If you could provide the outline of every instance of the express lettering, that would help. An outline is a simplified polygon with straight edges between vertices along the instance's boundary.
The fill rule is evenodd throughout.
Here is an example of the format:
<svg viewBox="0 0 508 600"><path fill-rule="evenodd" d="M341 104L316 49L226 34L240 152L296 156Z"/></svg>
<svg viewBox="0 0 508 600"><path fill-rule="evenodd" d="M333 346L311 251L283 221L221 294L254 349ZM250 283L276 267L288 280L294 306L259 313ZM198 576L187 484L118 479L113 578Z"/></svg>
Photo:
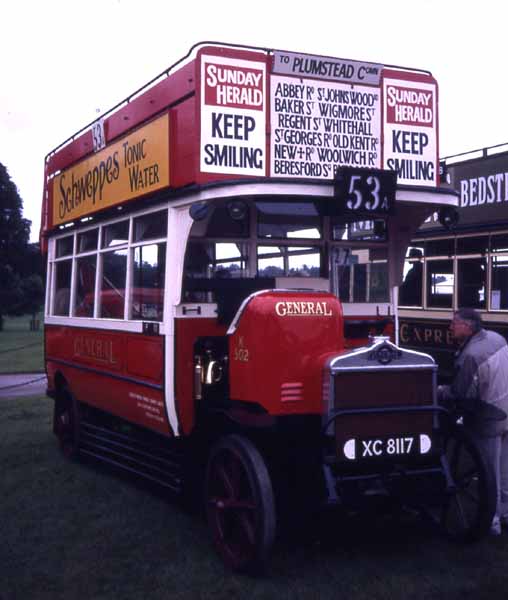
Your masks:
<svg viewBox="0 0 508 600"><path fill-rule="evenodd" d="M276 302L275 309L278 316L307 316L312 315L327 316L332 316L332 312L325 301L321 302L295 301L293 302L287 301Z"/></svg>
<svg viewBox="0 0 508 600"><path fill-rule="evenodd" d="M428 346L429 345L441 347L454 347L454 342L449 329L445 328L426 326L421 327L417 325L411 325L407 323L403 323L400 327L400 340L403 344Z"/></svg>

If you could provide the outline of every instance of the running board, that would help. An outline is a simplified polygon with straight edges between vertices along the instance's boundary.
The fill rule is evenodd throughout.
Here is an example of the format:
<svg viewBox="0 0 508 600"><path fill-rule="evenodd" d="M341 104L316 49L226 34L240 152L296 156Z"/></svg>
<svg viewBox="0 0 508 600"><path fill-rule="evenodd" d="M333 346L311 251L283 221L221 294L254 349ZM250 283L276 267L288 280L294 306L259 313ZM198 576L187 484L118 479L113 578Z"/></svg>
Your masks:
<svg viewBox="0 0 508 600"><path fill-rule="evenodd" d="M120 433L87 421L80 421L79 450L80 454L93 458L162 486L177 494L181 492L182 488L183 454L174 449L170 448L168 444L152 442L135 434L131 435Z"/></svg>

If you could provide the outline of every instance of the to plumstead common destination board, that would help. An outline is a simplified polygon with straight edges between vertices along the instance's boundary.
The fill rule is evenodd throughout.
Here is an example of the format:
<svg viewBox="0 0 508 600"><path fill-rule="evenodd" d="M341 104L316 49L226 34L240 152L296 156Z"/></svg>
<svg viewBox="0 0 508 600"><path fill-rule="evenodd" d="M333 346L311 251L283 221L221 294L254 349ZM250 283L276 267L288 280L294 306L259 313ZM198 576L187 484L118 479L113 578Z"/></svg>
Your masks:
<svg viewBox="0 0 508 600"><path fill-rule="evenodd" d="M266 61L227 57L211 48L201 53L200 144L200 169L202 173L215 173L297 178L333 179L338 168L344 166L371 169L396 170L399 184L435 187L438 179L437 132L437 82L427 72L388 68L378 64L276 51Z"/></svg>

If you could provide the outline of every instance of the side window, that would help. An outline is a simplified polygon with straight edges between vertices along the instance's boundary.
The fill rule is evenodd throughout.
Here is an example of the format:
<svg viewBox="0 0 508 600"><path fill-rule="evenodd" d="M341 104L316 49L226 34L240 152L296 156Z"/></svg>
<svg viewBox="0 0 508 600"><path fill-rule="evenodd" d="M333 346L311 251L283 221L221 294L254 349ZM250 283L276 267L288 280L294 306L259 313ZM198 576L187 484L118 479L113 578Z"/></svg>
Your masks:
<svg viewBox="0 0 508 600"><path fill-rule="evenodd" d="M334 293L345 303L387 302L389 298L388 271L384 249L364 248L355 248L337 247L332 249L332 272Z"/></svg>
<svg viewBox="0 0 508 600"><path fill-rule="evenodd" d="M190 241L187 245L184 266L183 300L193 302L214 302L214 295L211 291L213 286L208 285L203 280L220 279L242 279L247 277L248 253L248 244L241 242L210 242Z"/></svg>
<svg viewBox="0 0 508 600"><path fill-rule="evenodd" d="M99 300L99 316L103 318L109 318L124 319L125 293L125 287L127 264L127 249L103 253L101 257L102 263L102 276Z"/></svg>
<svg viewBox="0 0 508 600"><path fill-rule="evenodd" d="M135 319L162 321L163 317L165 270L166 243L160 243L136 247L134 251L133 278L131 308L131 318Z"/></svg>
<svg viewBox="0 0 508 600"><path fill-rule="evenodd" d="M152 240L160 238L166 238L167 234L167 211L163 210L145 215L134 219L134 229L133 240L134 242L148 240Z"/></svg>
<svg viewBox="0 0 508 600"><path fill-rule="evenodd" d="M258 276L263 277L320 277L321 255L319 248L313 247L285 246L273 246L263 245L258 247L257 266Z"/></svg>
<svg viewBox="0 0 508 600"><path fill-rule="evenodd" d="M430 308L451 308L452 306L454 283L453 260L432 260L427 262L427 306Z"/></svg>
<svg viewBox="0 0 508 600"><path fill-rule="evenodd" d="M404 272L403 281L399 289L399 304L402 306L414 306L421 307L423 300L422 296L423 286L423 252L421 248L412 247L409 250L404 266Z"/></svg>
<svg viewBox="0 0 508 600"><path fill-rule="evenodd" d="M95 287L95 279L97 259L97 255L92 255L78 258L76 266L76 285L75 308L75 316L80 317L94 317Z"/></svg>
<svg viewBox="0 0 508 600"><path fill-rule="evenodd" d="M54 263L54 276L55 284L52 315L63 316L68 316L70 307L70 294L71 282L72 260L65 260Z"/></svg>
<svg viewBox="0 0 508 600"><path fill-rule="evenodd" d="M491 292L490 305L492 310L508 310L508 256L493 256L491 266L492 285Z"/></svg>
<svg viewBox="0 0 508 600"><path fill-rule="evenodd" d="M470 259L458 259L458 279L457 283L458 293L458 303L459 307L464 307L480 309L485 308L486 293L487 269L486 259L482 258L474 258Z"/></svg>

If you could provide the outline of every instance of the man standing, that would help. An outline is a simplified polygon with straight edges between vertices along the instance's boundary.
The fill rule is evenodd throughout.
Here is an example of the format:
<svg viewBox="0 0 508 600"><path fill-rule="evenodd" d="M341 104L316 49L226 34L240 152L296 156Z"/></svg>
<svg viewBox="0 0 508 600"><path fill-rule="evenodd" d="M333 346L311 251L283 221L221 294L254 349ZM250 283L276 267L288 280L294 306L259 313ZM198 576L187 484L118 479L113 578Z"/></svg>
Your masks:
<svg viewBox="0 0 508 600"><path fill-rule="evenodd" d="M462 308L455 312L450 328L453 337L460 345L455 361L455 376L451 386L438 386L438 399L443 402L457 402L458 408L476 401L481 401L492 405L504 413L508 413L508 346L506 340L499 334L482 328L480 315L474 309ZM488 428L479 420L473 420L470 425L471 432L479 444L487 460L492 464L495 474L497 493L496 511L490 531L497 536L501 533L501 524L508 526L508 421L504 417L494 425Z"/></svg>

